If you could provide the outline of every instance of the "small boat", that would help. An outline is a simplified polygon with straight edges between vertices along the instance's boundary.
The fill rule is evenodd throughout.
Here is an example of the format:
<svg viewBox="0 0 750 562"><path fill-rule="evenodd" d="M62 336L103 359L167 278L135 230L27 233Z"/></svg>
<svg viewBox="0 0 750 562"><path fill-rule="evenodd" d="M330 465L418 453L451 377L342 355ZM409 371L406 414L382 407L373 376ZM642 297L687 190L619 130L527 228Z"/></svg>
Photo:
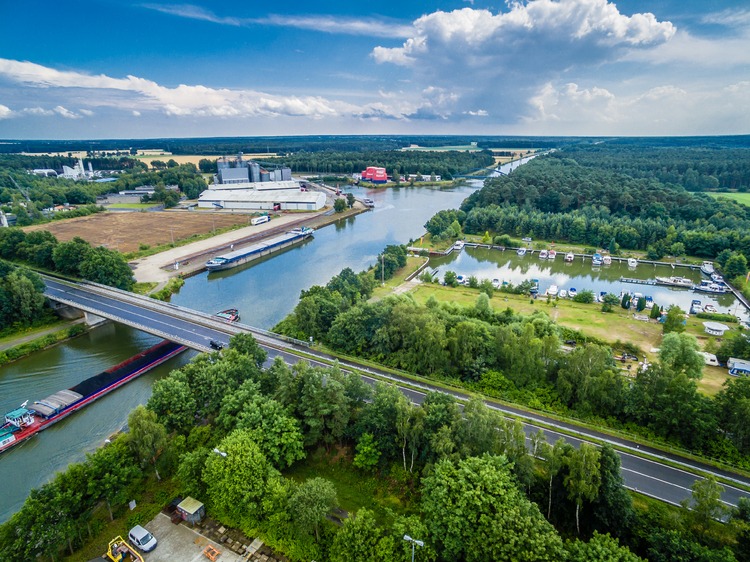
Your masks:
<svg viewBox="0 0 750 562"><path fill-rule="evenodd" d="M723 294L727 292L726 286L703 280L700 285L693 286L694 291L704 292L714 294Z"/></svg>
<svg viewBox="0 0 750 562"><path fill-rule="evenodd" d="M493 287L496 289L500 289L501 285L499 279L493 279L492 282Z"/></svg>
<svg viewBox="0 0 750 562"><path fill-rule="evenodd" d="M575 257L574 254L575 253L570 252L566 254L565 258L565 262L573 262Z"/></svg>
<svg viewBox="0 0 750 562"><path fill-rule="evenodd" d="M455 249L453 250L460 251L464 248L464 242L460 240L458 240L454 243L453 247Z"/></svg>
<svg viewBox="0 0 750 562"><path fill-rule="evenodd" d="M569 289L568 294L570 298L574 298L577 294L577 292L575 288L574 287Z"/></svg>
<svg viewBox="0 0 750 562"><path fill-rule="evenodd" d="M539 259L547 259L548 255L548 251L546 250L541 250L539 254Z"/></svg>
<svg viewBox="0 0 750 562"><path fill-rule="evenodd" d="M693 284L692 280L682 277L674 277L674 276L666 278L657 276L656 281L660 284L681 287L688 288L692 288Z"/></svg>
<svg viewBox="0 0 750 562"><path fill-rule="evenodd" d="M704 311L704 309L699 305L692 305L690 311L691 314L696 314L703 313Z"/></svg>
<svg viewBox="0 0 750 562"><path fill-rule="evenodd" d="M649 310L653 308L654 304L653 300L651 296L647 296L645 297L646 301L646 309L650 309Z"/></svg>
<svg viewBox="0 0 750 562"><path fill-rule="evenodd" d="M559 291L559 290L557 285L551 285L548 289L547 293L551 296L557 296Z"/></svg>
<svg viewBox="0 0 750 562"><path fill-rule="evenodd" d="M559 297L562 298L567 298L568 294L567 290L565 289L560 289L559 293Z"/></svg>
<svg viewBox="0 0 750 562"><path fill-rule="evenodd" d="M228 323L240 322L240 315L237 309L229 309L216 313L214 316Z"/></svg>
<svg viewBox="0 0 750 562"><path fill-rule="evenodd" d="M715 271L713 263L710 261L704 261L702 264L700 269L702 273L703 273L708 276L711 276Z"/></svg>
<svg viewBox="0 0 750 562"><path fill-rule="evenodd" d="M699 300L692 300L691 305L694 306L701 306L701 301Z"/></svg>
<svg viewBox="0 0 750 562"><path fill-rule="evenodd" d="M597 253L593 255L592 260L592 265L595 266L600 266L602 263L602 256Z"/></svg>
<svg viewBox="0 0 750 562"><path fill-rule="evenodd" d="M611 265L612 261L612 260L611 256L607 255L608 256L603 256L602 261L604 265Z"/></svg>
<svg viewBox="0 0 750 562"><path fill-rule="evenodd" d="M600 302L604 302L604 298L607 294L607 291L601 291L599 297L600 295Z"/></svg>
<svg viewBox="0 0 750 562"><path fill-rule="evenodd" d="M554 250L550 250L548 253L548 259L553 260L557 257L556 256L557 252Z"/></svg>
<svg viewBox="0 0 750 562"><path fill-rule="evenodd" d="M375 203L374 200L366 198L364 200L363 198L363 203L366 207L370 208L374 208L375 207Z"/></svg>
<svg viewBox="0 0 750 562"><path fill-rule="evenodd" d="M539 280L537 279L532 279L532 286L530 289L530 293L538 293L539 289Z"/></svg>
<svg viewBox="0 0 750 562"><path fill-rule="evenodd" d="M463 275L457 275L456 280L461 284L463 283L465 278L464 277Z"/></svg>
<svg viewBox="0 0 750 562"><path fill-rule="evenodd" d="M634 258L628 258L627 264L628 262L628 267L636 267L638 264L638 260Z"/></svg>
<svg viewBox="0 0 750 562"><path fill-rule="evenodd" d="M519 248L517 251L517 255L520 257L522 257L526 255L527 251L527 249L525 248Z"/></svg>
<svg viewBox="0 0 750 562"><path fill-rule="evenodd" d="M707 313L717 313L717 310L713 305L709 304L708 304L703 307L703 311Z"/></svg>
<svg viewBox="0 0 750 562"><path fill-rule="evenodd" d="M713 273L711 276L712 281L713 281L718 284L720 284L724 283L724 277L716 273Z"/></svg>

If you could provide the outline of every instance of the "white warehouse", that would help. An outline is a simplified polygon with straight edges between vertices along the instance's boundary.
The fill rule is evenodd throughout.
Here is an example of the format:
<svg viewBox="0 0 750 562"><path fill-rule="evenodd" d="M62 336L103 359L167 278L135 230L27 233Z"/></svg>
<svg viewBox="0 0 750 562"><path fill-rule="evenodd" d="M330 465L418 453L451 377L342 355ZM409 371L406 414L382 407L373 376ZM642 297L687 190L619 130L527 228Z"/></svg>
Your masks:
<svg viewBox="0 0 750 562"><path fill-rule="evenodd" d="M232 189L209 189L200 194L198 201L198 208L222 208L234 210L272 210L276 208L280 210L299 210L316 211L322 209L326 202L326 194L321 192L304 192L297 189L280 189L259 191L252 189L238 189L234 185Z"/></svg>

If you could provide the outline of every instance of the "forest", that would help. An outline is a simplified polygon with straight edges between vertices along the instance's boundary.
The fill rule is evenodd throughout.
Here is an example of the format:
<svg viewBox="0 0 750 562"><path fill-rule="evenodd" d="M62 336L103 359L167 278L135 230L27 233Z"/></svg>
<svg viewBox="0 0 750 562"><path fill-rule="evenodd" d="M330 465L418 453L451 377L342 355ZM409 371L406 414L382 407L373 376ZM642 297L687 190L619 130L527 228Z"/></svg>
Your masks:
<svg viewBox="0 0 750 562"><path fill-rule="evenodd" d="M144 523L176 494L201 498L213 518L262 540L294 561L323 560L334 562L411 561L411 545L401 539L406 534L425 543L414 553L417 561L603 561L640 562L644 556L653 562L745 562L750 552L750 502L741 501L737 509L728 510L715 498L722 488L712 477L693 486L693 499L679 509L633 497L623 486L619 455L609 446L584 445L578 450L561 440L549 446L542 431L532 435L529 447L521 423L501 416L475 397L461 407L451 395L429 392L420 406L413 405L396 387L378 382L373 389L357 375L333 367L313 367L302 361L291 367L278 357L269 368L262 368L267 356L250 335L233 336L228 350L201 355L155 384L150 400L129 414L128 431L32 492L20 510L0 528L0 558L19 562L45 560L107 541L101 531L113 518ZM387 489L388 502L375 503L372 510L347 502L349 513L340 527L326 519L326 514L343 503L342 475L351 475L368 494ZM328 478L299 476L316 458L336 466ZM130 516L125 502L142 497L150 482L156 489L152 503L144 500ZM713 518L729 516L731 525L719 525Z"/></svg>
<svg viewBox="0 0 750 562"><path fill-rule="evenodd" d="M552 155L558 158L571 158L583 166L620 173L636 178L655 179L666 185L681 186L690 191L717 191L735 190L746 192L750 184L750 148L689 147L671 148L636 145L623 145L613 142L591 145L574 145Z"/></svg>
<svg viewBox="0 0 750 562"><path fill-rule="evenodd" d="M636 178L623 174L581 165L573 158L561 157L567 151L561 151L550 156L540 157L517 169L511 175L488 180L484 188L474 193L463 202L459 222L467 233L491 232L553 240L565 240L600 248L608 248L612 239L621 249L649 251L649 259L658 259L664 255L692 255L714 259L726 250L742 253L745 259L750 258L750 208L728 199L717 200L705 194L688 192L683 186L661 183L655 178ZM425 225L429 232L437 234L442 221L436 218Z"/></svg>
<svg viewBox="0 0 750 562"><path fill-rule="evenodd" d="M402 175L406 174L439 175L445 180L451 180L453 175L466 170L489 167L495 162L491 151L471 152L448 151L444 152L422 151L375 151L349 152L327 151L328 152L300 153L282 158L270 159L271 162L283 163L291 167L293 172L349 173L358 173L370 166L385 167L389 174L396 172Z"/></svg>

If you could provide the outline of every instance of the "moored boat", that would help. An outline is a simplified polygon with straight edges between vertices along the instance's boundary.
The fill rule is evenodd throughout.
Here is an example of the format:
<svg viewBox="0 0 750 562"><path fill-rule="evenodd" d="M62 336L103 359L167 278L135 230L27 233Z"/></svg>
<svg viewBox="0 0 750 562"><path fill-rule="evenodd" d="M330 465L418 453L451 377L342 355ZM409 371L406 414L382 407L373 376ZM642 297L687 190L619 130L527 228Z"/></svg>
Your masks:
<svg viewBox="0 0 750 562"><path fill-rule="evenodd" d="M228 310L221 311L215 314L216 317L228 323L240 322L240 315L238 309L226 309Z"/></svg>
<svg viewBox="0 0 750 562"><path fill-rule="evenodd" d="M577 294L577 292L576 288L572 287L568 290L568 294L570 298L574 298Z"/></svg>
<svg viewBox="0 0 750 562"><path fill-rule="evenodd" d="M546 250L541 250L539 254L539 259L547 259L548 255L548 251Z"/></svg>
<svg viewBox="0 0 750 562"><path fill-rule="evenodd" d="M205 266L210 271L217 271L229 269L255 260L292 245L309 237L314 233L314 229L305 227L301 227L293 229L287 233L262 242L257 243L243 249L232 251L228 253L217 256L206 262Z"/></svg>
<svg viewBox="0 0 750 562"><path fill-rule="evenodd" d="M517 255L520 257L522 257L526 255L527 251L527 249L525 248L519 248L517 251Z"/></svg>
<svg viewBox="0 0 750 562"><path fill-rule="evenodd" d="M559 290L557 285L551 285L548 289L547 293L551 296L557 296L559 291Z"/></svg>
<svg viewBox="0 0 750 562"><path fill-rule="evenodd" d="M634 258L628 258L627 264L628 262L628 267L636 267L638 264L638 260Z"/></svg>
<svg viewBox="0 0 750 562"><path fill-rule="evenodd" d="M532 279L532 286L530 289L530 293L538 293L539 289L539 280L537 279Z"/></svg>
<svg viewBox="0 0 750 562"><path fill-rule="evenodd" d="M661 277L657 276L656 280L659 284L679 287L688 288L692 288L693 284L692 280L682 277Z"/></svg>
<svg viewBox="0 0 750 562"><path fill-rule="evenodd" d="M553 260L557 257L556 256L557 252L554 250L550 250L548 253L548 259Z"/></svg>
<svg viewBox="0 0 750 562"><path fill-rule="evenodd" d="M612 261L612 260L611 256L607 255L602 257L602 261L604 265L611 265Z"/></svg>
<svg viewBox="0 0 750 562"><path fill-rule="evenodd" d="M573 262L575 257L574 254L575 253L570 252L566 254L565 258L565 262Z"/></svg>
<svg viewBox="0 0 750 562"><path fill-rule="evenodd" d="M565 289L560 289L559 293L559 297L562 298L567 298L568 294L567 290Z"/></svg>
<svg viewBox="0 0 750 562"><path fill-rule="evenodd" d="M704 261L702 264L700 269L702 273L703 273L708 276L711 276L715 271L713 263L710 261Z"/></svg>
<svg viewBox="0 0 750 562"><path fill-rule="evenodd" d="M700 285L696 285L692 288L696 291L714 294L723 294L727 292L726 286L705 280L700 283Z"/></svg>
<svg viewBox="0 0 750 562"><path fill-rule="evenodd" d="M717 313L717 309L712 305L711 304L707 304L703 307L703 311L707 313Z"/></svg>
<svg viewBox="0 0 750 562"><path fill-rule="evenodd" d="M602 263L602 256L597 253L593 255L592 260L592 265L595 266L600 266Z"/></svg>

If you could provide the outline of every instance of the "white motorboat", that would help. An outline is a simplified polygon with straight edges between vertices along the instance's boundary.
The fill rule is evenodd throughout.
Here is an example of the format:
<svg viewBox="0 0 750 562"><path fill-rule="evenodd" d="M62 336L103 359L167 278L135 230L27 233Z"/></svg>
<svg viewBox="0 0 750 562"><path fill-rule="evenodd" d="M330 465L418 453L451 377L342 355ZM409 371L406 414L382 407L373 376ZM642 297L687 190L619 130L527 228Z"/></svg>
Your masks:
<svg viewBox="0 0 750 562"><path fill-rule="evenodd" d="M519 248L517 251L517 255L520 257L522 257L526 255L527 251L527 249L525 248Z"/></svg>
<svg viewBox="0 0 750 562"><path fill-rule="evenodd" d="M557 252L554 250L550 250L548 253L548 259L553 260L557 257L556 256Z"/></svg>
<svg viewBox="0 0 750 562"><path fill-rule="evenodd" d="M710 261L704 261L701 266L701 272L710 277L711 275L715 273L714 264Z"/></svg>
<svg viewBox="0 0 750 562"><path fill-rule="evenodd" d="M570 252L566 254L565 258L565 262L573 262L575 257L574 253Z"/></svg>
<svg viewBox="0 0 750 562"><path fill-rule="evenodd" d="M577 297L577 292L575 288L571 288L568 292L568 296L573 299L576 295Z"/></svg>
<svg viewBox="0 0 750 562"><path fill-rule="evenodd" d="M602 263L605 265L611 265L612 261L612 257L607 255L602 257Z"/></svg>
<svg viewBox="0 0 750 562"><path fill-rule="evenodd" d="M557 296L559 291L558 286L556 285L551 285L548 290L548 295L553 296Z"/></svg>
<svg viewBox="0 0 750 562"><path fill-rule="evenodd" d="M547 259L548 255L548 251L546 250L541 250L539 254L539 259Z"/></svg>
<svg viewBox="0 0 750 562"><path fill-rule="evenodd" d="M638 264L638 260L634 258L629 258L627 262L628 263L628 267L636 267Z"/></svg>
<svg viewBox="0 0 750 562"><path fill-rule="evenodd" d="M717 309L712 305L711 304L707 304L703 307L703 311L707 313L717 313Z"/></svg>
<svg viewBox="0 0 750 562"><path fill-rule="evenodd" d="M559 297L562 298L567 298L568 294L567 290L565 289L560 289L559 293Z"/></svg>

